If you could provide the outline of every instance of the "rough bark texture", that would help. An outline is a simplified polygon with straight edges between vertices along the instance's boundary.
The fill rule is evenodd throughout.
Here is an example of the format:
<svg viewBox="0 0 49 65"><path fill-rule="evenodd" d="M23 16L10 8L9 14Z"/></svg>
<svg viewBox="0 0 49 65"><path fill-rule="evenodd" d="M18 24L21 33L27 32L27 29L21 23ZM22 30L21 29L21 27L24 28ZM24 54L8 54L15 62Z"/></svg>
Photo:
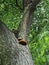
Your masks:
<svg viewBox="0 0 49 65"><path fill-rule="evenodd" d="M32 15L34 14L31 14L35 11L36 7L36 5L42 0L33 0L33 2L30 1L32 0L24 0L25 7L24 12L24 14L21 22L20 23L18 30L18 38L24 39L26 42L27 44L28 40L28 35L31 23L32 23Z"/></svg>
<svg viewBox="0 0 49 65"><path fill-rule="evenodd" d="M13 33L7 28L5 24L3 24L0 20L0 65L33 65L33 63L31 55L29 51L28 45L24 46L19 44Z"/></svg>
<svg viewBox="0 0 49 65"><path fill-rule="evenodd" d="M19 44L18 40L15 38L14 34L6 26L5 24L2 23L0 20L0 65L33 65L33 61L32 61L32 58L28 47L28 45L21 45L21 44ZM32 18L32 11L34 12L35 9L36 8L36 6L39 3L40 0L34 0L32 4L28 4L28 6L25 8L24 15L21 22L20 22L20 25L18 29L20 29L18 30L18 37L20 37L26 40L27 41L27 36L29 31L28 31L30 27L31 21L32 19L31 18ZM29 0L26 0L26 1L29 1ZM29 5L32 5L32 6ZM33 7L32 6L33 6ZM33 10L32 10L33 9Z"/></svg>
<svg viewBox="0 0 49 65"><path fill-rule="evenodd" d="M19 30L18 38L25 39L23 40L27 41L28 33L28 32L30 25L29 25L31 20L30 20L32 16L30 15L29 6L28 4L28 7L25 8L24 15L22 20L20 24L20 26L18 30Z"/></svg>

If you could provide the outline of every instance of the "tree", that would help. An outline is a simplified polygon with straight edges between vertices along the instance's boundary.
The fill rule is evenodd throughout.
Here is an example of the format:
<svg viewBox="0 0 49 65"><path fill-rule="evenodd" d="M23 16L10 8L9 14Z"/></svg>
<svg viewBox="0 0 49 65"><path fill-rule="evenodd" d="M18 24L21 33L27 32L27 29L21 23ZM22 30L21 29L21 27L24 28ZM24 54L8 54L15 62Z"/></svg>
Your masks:
<svg viewBox="0 0 49 65"><path fill-rule="evenodd" d="M25 4L24 9L25 7L24 12L24 14L21 22L20 23L20 24L17 31L18 31L17 34L18 35L16 39L15 35L6 27L6 25L0 21L0 65L33 65L33 63L31 55L29 51L28 44L28 40L27 36L28 38L28 34L30 27L30 26L32 22L31 23L32 18L32 14L35 10L36 6L40 1L41 0L35 0L32 2L29 1L31 0L24 0L25 2L24 1ZM19 42L21 40L23 40L23 43L25 43L25 45L22 45L22 41L21 41L20 45Z"/></svg>

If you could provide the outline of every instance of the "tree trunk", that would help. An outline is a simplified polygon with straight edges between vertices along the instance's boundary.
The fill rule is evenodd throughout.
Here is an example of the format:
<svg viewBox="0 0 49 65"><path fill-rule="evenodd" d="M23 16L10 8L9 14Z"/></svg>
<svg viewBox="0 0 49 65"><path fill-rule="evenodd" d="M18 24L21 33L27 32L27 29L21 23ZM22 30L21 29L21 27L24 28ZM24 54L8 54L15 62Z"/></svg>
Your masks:
<svg viewBox="0 0 49 65"><path fill-rule="evenodd" d="M18 40L17 40L12 32L7 28L5 24L3 24L0 20L0 65L33 65L33 63L32 58L29 51L28 45L24 46L19 44Z"/></svg>
<svg viewBox="0 0 49 65"><path fill-rule="evenodd" d="M27 45L21 45L21 44L19 44L19 40L17 39L16 38L14 34L6 27L6 25L0 21L0 65L33 65L33 60L32 60L31 54L30 54L30 51L29 51L28 44ZM24 11L24 15L21 22L20 22L20 25L19 28L18 28L19 30L18 30L18 38L21 37L21 39L24 39L26 42L25 43L27 43L27 36L28 36L28 33L29 31L28 31L30 27L30 24L31 24L32 12L34 12L35 9L37 4L39 3L40 0L34 0L33 3L29 3L29 4L27 3L28 4L27 7L26 6ZM28 2L30 1L28 0ZM27 1L27 0L26 0ZM24 42L23 42L24 43Z"/></svg>

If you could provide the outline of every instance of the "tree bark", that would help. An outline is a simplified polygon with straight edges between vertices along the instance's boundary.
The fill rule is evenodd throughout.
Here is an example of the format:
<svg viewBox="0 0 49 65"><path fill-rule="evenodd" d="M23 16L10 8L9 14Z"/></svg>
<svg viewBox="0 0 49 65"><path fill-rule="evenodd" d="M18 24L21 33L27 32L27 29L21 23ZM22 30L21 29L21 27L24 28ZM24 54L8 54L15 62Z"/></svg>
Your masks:
<svg viewBox="0 0 49 65"><path fill-rule="evenodd" d="M15 35L7 28L5 24L0 21L0 65L34 65L31 55L29 50L28 45L23 45L19 44L19 43L18 39L16 39ZM27 41L28 31L29 33L28 29L29 30L32 18L32 12L34 12L35 9L37 4L38 4L40 0L34 0L34 2L33 0L34 4L30 3L32 4L28 4L24 11L24 15L20 24L19 28L17 29L19 29L18 32L18 38L20 37L24 39L26 41ZM35 2L36 2L36 3L35 4ZM31 5L32 5L32 6L31 7ZM34 6L33 7L33 5L34 5ZM34 10L32 10L32 9L33 9Z"/></svg>
<svg viewBox="0 0 49 65"><path fill-rule="evenodd" d="M33 63L31 55L29 51L28 45L24 46L19 44L18 40L17 40L12 32L7 28L5 24L3 24L0 20L0 65L33 65Z"/></svg>
<svg viewBox="0 0 49 65"><path fill-rule="evenodd" d="M20 24L18 28L18 39L24 39L22 40L26 41L26 45L28 42L28 37L30 26L32 23L32 14L33 16L32 12L33 14L36 8L36 5L42 0L33 0L33 2L30 1L32 0L24 0L24 6L25 4L24 8L25 6L24 13L21 23L20 21Z"/></svg>

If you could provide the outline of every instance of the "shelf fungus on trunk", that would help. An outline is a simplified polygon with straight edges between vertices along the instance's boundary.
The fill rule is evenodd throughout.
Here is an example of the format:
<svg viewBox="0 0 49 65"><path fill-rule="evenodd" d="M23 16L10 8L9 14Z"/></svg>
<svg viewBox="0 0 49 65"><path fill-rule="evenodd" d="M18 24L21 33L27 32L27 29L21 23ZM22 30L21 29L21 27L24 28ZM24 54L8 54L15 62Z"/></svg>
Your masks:
<svg viewBox="0 0 49 65"><path fill-rule="evenodd" d="M27 41L21 38L18 38L19 44L23 45L27 45Z"/></svg>

